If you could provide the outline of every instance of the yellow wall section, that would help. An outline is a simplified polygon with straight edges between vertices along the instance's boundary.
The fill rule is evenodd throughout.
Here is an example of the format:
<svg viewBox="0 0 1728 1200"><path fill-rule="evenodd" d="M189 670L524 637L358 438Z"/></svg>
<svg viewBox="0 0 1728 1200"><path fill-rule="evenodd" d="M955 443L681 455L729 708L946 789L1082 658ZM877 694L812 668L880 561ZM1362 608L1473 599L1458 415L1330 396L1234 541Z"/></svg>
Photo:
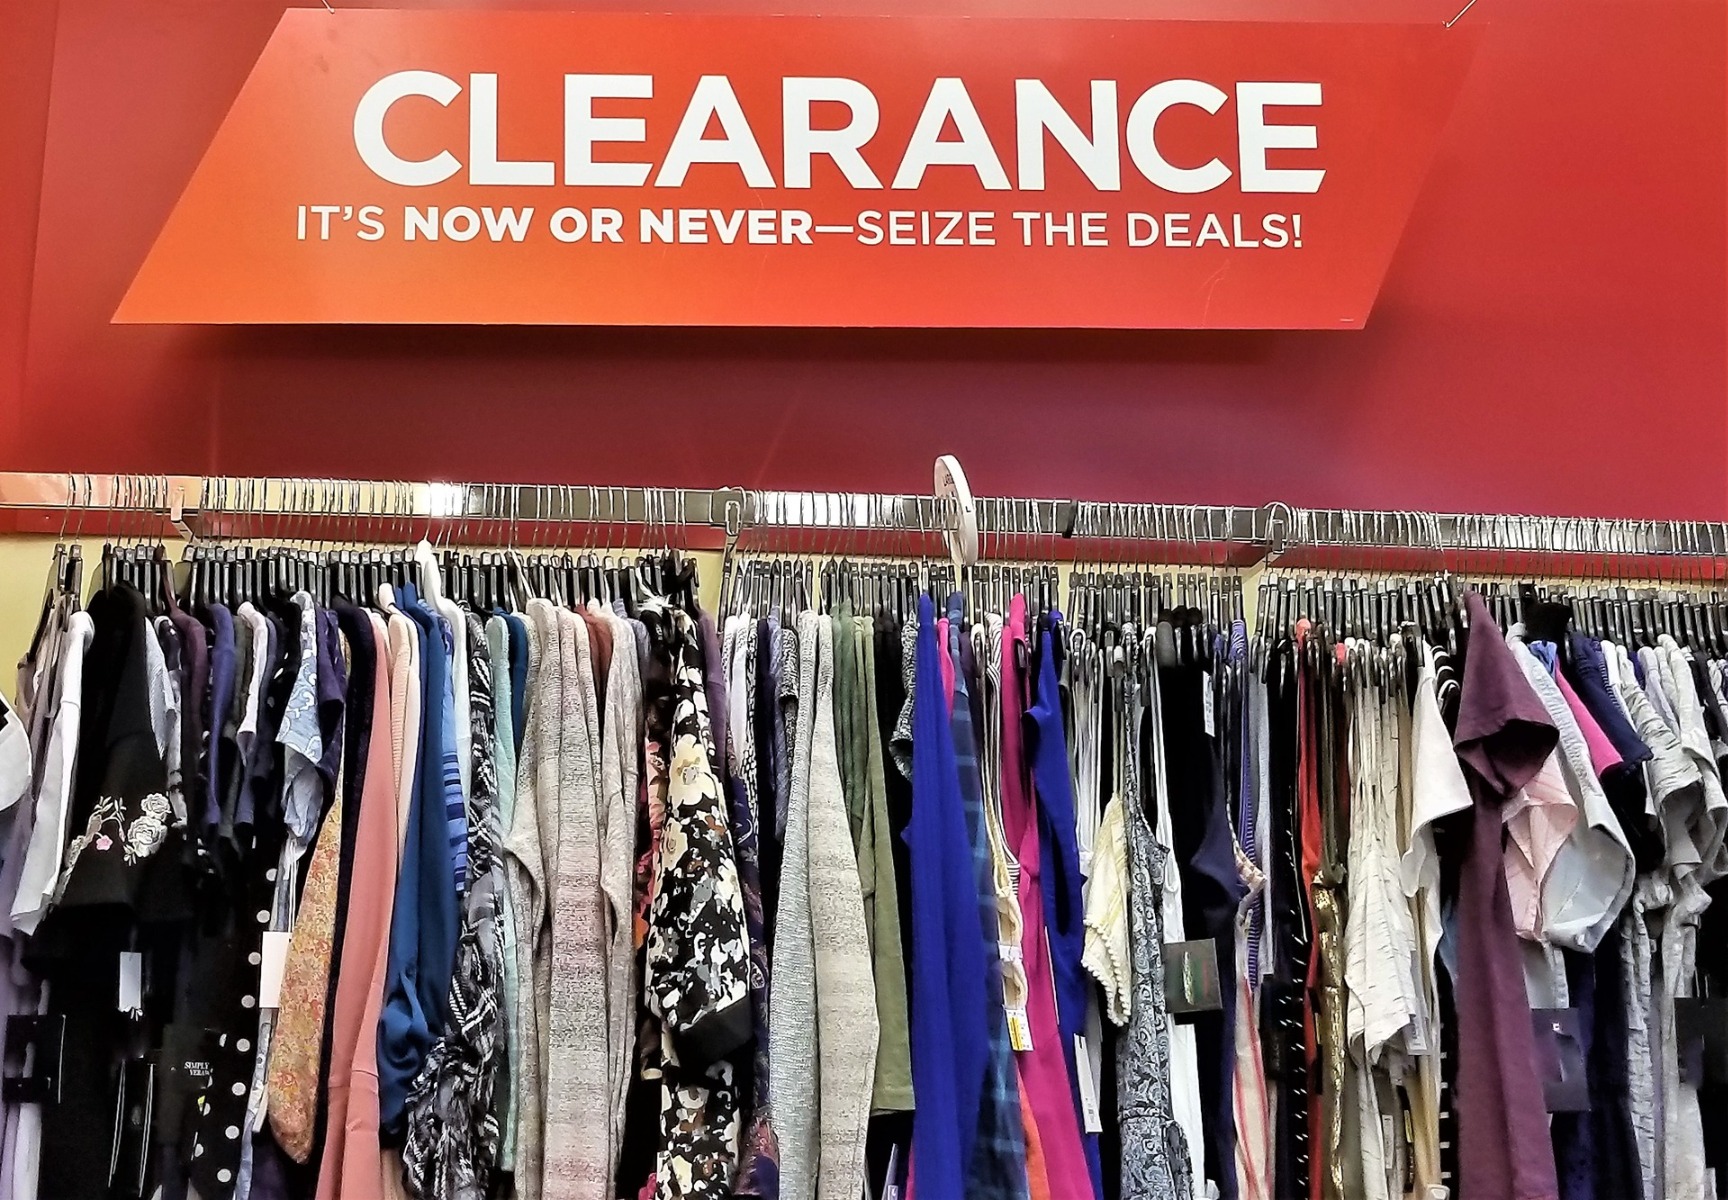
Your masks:
<svg viewBox="0 0 1728 1200"><path fill-rule="evenodd" d="M10 699L16 699L16 663L27 651L40 608L57 539L51 536L3 535L0 539L0 690ZM87 589L93 576L91 563L100 563L102 539L80 539L86 563L84 577Z"/></svg>

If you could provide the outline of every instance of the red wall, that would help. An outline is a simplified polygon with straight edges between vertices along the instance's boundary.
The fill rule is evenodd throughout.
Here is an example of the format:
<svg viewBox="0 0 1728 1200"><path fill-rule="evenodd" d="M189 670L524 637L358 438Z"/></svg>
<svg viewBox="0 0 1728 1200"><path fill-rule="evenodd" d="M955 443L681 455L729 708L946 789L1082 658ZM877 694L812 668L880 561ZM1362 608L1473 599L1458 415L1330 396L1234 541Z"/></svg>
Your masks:
<svg viewBox="0 0 1728 1200"><path fill-rule="evenodd" d="M1119 333L441 328L159 328L110 326L108 318L282 8L255 0L7 0L0 70L0 468L311 474L909 490L927 486L934 453L958 452L982 492L1252 504L1263 502L1728 518L1728 7L1719 0L1483 0L1462 19L1488 31L1366 332ZM654 3L653 8L1186 16L1446 20L1463 0L1092 0L1080 7L1037 0Z"/></svg>

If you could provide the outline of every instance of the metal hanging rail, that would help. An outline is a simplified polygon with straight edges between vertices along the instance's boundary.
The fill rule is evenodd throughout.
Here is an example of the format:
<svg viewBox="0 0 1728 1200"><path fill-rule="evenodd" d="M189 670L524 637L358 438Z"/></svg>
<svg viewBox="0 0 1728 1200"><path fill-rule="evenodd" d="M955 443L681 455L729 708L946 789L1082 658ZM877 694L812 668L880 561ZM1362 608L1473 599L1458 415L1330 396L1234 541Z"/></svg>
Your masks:
<svg viewBox="0 0 1728 1200"><path fill-rule="evenodd" d="M729 546L747 531L865 531L932 535L955 527L953 503L927 495L838 492L356 480L313 478L0 472L0 510L31 510L45 517L88 512L147 514L167 518L189 537L230 533L243 518L270 518L341 521L358 535L401 533L403 523L472 530L501 539L560 524L719 530ZM986 556L1003 545L1079 542L1073 551L1107 553L1118 542L1252 547L1265 557L1303 548L1587 556L1595 558L1679 557L1689 559L1728 559L1728 523L1489 514L1442 514L1392 510L1302 509L1278 502L1258 507L1099 502L1069 499L978 497L974 506Z"/></svg>

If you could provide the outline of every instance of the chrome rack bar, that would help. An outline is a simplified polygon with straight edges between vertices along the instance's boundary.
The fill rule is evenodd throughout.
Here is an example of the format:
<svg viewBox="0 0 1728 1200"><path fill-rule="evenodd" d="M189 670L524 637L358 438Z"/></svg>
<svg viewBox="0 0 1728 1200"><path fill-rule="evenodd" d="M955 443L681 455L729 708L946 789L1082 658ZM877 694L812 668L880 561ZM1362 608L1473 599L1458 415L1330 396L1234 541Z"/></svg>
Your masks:
<svg viewBox="0 0 1728 1200"><path fill-rule="evenodd" d="M1571 554L1599 558L1669 556L1728 558L1728 524L1721 522L1500 514L1429 513L1392 510L1295 509L1291 545L1349 548L1357 547L1524 554Z"/></svg>
<svg viewBox="0 0 1728 1200"><path fill-rule="evenodd" d="M955 527L951 503L926 495L837 492L358 480L319 478L0 472L0 510L34 510L43 514L91 511L160 514L192 536L219 531L235 517L290 516L351 522L481 522L494 530L556 524L607 524L653 529L703 527L721 530L731 546L746 529L935 532ZM1717 522L1373 510L1296 508L1279 502L1257 507L1129 503L1047 498L979 497L974 505L986 552L1006 538L1252 546L1271 556L1300 547L1639 557L1728 558L1728 524Z"/></svg>

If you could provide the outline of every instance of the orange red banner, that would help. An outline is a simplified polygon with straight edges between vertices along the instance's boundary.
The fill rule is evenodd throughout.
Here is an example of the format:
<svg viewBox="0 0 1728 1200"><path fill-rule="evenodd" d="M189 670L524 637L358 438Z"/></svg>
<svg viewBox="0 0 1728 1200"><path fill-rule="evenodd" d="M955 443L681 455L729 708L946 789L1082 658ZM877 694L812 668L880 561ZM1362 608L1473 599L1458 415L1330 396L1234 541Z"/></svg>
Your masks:
<svg viewBox="0 0 1728 1200"><path fill-rule="evenodd" d="M1474 49L1475 31L1427 26L1148 21L722 16L343 10L286 12L116 313L117 322L223 323L306 322L1086 327L1360 327L1366 319Z"/></svg>

